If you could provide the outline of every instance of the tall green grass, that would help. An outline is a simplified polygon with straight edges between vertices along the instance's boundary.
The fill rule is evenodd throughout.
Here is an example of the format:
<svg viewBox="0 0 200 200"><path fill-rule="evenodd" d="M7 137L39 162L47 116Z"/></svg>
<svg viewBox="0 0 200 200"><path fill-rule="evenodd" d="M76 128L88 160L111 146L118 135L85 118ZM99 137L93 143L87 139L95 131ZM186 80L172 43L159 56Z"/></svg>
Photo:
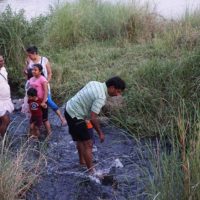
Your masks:
<svg viewBox="0 0 200 200"><path fill-rule="evenodd" d="M23 38L26 37L27 28L28 24L25 20L23 10L18 13L16 13L12 12L11 8L9 7L8 6L5 12L1 14L0 21L0 33L1 37L0 42L0 46L1 54L3 54L7 63L7 65L12 65L12 67L8 68L10 75L13 80L13 84L19 83L21 79L20 79L21 75L20 77L21 63L23 62L24 58L23 52L24 44ZM17 76L20 80L15 80Z"/></svg>
<svg viewBox="0 0 200 200"><path fill-rule="evenodd" d="M71 46L71 45L86 41L97 39L101 40L110 39L114 37L118 37L120 34L122 23L126 21L130 16L130 9L128 9L122 5L114 5L108 2L102 3L99 1L93 1L88 0L84 1L80 1L73 3L67 3L61 7L57 7L53 12L52 18L51 18L47 27L48 30L47 33L46 43L55 47L59 47L63 48Z"/></svg>
<svg viewBox="0 0 200 200"><path fill-rule="evenodd" d="M157 128L162 129L160 128L167 129L171 127L168 124L177 112L179 105L180 99L185 99L187 105L190 109L191 114L194 112L193 105L199 106L199 83L198 81L200 76L199 65L199 51L191 53L184 54L180 57L175 60L173 58L169 60L169 59L152 58L147 64L140 68L131 76L135 77L131 79L130 70L128 74L128 79L130 83L130 87L127 92L127 98L128 102L126 115L128 115L127 122L128 126L135 131L139 132L140 134L143 132L148 135L155 134Z"/></svg>
<svg viewBox="0 0 200 200"><path fill-rule="evenodd" d="M199 109L195 107L195 112L193 116L188 113L188 109L183 101L179 103L183 106L180 107L178 116L176 118L176 123L178 130L176 133L173 128L174 124L172 124L172 129L168 133L168 143L170 143L171 147L163 147L163 144L166 144L166 137L162 138L163 134L161 131L160 133L161 138L154 153L152 151L152 174L148 174L149 179L147 180L148 184L147 185L149 197L151 199L168 199L177 200L175 199L195 200L200 198L200 176L199 172L200 168L199 145Z"/></svg>
<svg viewBox="0 0 200 200"><path fill-rule="evenodd" d="M18 90L23 87L24 79L22 72L25 64L25 56L26 58L25 50L28 45L34 44L40 47L43 40L43 25L46 19L47 18L42 16L40 17L29 21L25 18L23 9L18 12L12 11L10 7L8 6L3 13L0 14L0 54L4 55L6 63L7 68L9 73L10 83L12 87Z"/></svg>
<svg viewBox="0 0 200 200"><path fill-rule="evenodd" d="M33 160L28 159L30 151L34 151L31 146L28 145L29 141L25 143L19 148L17 152L14 152L11 146L15 144L16 141L12 138L12 140L6 136L1 142L0 145L0 199L3 200L8 200L24 199L26 196L26 194L36 182L37 181L41 166L42 161L44 160L42 156L37 159Z"/></svg>
<svg viewBox="0 0 200 200"><path fill-rule="evenodd" d="M47 36L45 40L46 44L54 47L65 48L78 43L83 42L87 42L93 40L97 40L102 41L110 39L123 37L136 41L142 39L141 35L146 39L151 39L155 31L159 29L158 26L156 28L157 20L157 16L152 14L150 8L144 6L136 5L134 1L127 4L117 3L103 2L99 0L81 0L74 3L68 3L54 9L51 17L47 26Z"/></svg>
<svg viewBox="0 0 200 200"><path fill-rule="evenodd" d="M122 110L111 113L111 117L116 123L125 128L131 133L140 137L157 136L161 138L167 138L172 146L171 152L156 154L152 161L152 167L155 176L150 181L148 189L150 199L199 199L199 194L199 140L199 92L200 71L199 67L200 59L200 46L199 39L200 29L199 11L187 14L181 19L174 21L167 20L159 16L147 7L140 7L135 4L126 5L105 3L100 1L80 1L65 4L61 7L54 7L50 15L28 21L23 17L23 12L15 13L8 9L0 16L0 27L1 37L0 44L1 52L5 55L9 73L14 83L22 84L21 66L23 66L25 55L24 48L30 44L35 44L41 49L40 53L48 57L52 65L53 77L51 84L54 99L62 104L80 89L86 83L91 80L104 81L111 76L120 75L127 83L127 88L124 94L125 104Z"/></svg>

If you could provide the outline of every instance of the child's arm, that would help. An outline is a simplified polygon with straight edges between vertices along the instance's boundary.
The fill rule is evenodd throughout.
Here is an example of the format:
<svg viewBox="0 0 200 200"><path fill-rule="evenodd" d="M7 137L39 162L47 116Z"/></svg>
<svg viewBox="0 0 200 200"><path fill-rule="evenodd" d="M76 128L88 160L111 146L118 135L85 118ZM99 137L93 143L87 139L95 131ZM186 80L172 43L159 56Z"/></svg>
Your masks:
<svg viewBox="0 0 200 200"><path fill-rule="evenodd" d="M44 95L43 100L41 104L42 107L46 108L47 107L46 103L48 95L48 85L47 87L48 82L44 81L42 84L44 92Z"/></svg>
<svg viewBox="0 0 200 200"><path fill-rule="evenodd" d="M40 110L43 106L42 105L43 99L38 98L38 102Z"/></svg>

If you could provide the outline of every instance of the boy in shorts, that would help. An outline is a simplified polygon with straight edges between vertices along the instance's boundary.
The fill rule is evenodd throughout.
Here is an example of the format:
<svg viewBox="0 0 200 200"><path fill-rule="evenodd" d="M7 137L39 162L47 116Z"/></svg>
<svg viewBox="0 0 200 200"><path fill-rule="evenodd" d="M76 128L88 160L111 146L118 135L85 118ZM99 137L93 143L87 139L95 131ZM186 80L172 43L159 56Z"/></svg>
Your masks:
<svg viewBox="0 0 200 200"><path fill-rule="evenodd" d="M35 138L33 139L38 139L39 135L40 134L39 129L41 126L43 122L43 116L41 104L42 103L42 99L39 99L37 96L37 90L33 88L29 88L27 92L28 100L29 107L31 115L30 122L30 137Z"/></svg>

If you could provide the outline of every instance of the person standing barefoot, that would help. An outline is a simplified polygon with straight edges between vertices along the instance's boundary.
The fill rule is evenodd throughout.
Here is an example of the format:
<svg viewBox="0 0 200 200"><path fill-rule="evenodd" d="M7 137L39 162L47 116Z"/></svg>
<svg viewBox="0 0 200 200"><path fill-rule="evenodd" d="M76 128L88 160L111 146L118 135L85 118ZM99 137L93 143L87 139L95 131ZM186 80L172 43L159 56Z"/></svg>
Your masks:
<svg viewBox="0 0 200 200"><path fill-rule="evenodd" d="M47 79L48 83L48 98L47 103L50 108L56 113L60 120L63 126L67 124L67 123L64 116L61 113L58 106L57 105L52 99L51 95L50 84L49 84L51 80L52 76L52 72L51 67L49 60L45 57L40 56L38 53L38 48L35 46L31 46L26 49L27 56L26 65L26 66L24 70L25 75L27 76L28 74L28 70L30 70L32 69L34 64L41 64L43 68L42 72L43 72L44 77Z"/></svg>
<svg viewBox="0 0 200 200"><path fill-rule="evenodd" d="M96 81L91 81L88 83L70 99L67 101L64 114L68 124L69 129L69 133L71 134L73 141L75 141L78 152L80 165L86 165L90 174L95 174L95 169L93 163L93 156L92 152L93 144L93 136L90 131L93 126L99 136L100 142L104 141L105 137L103 132L98 121L98 114L100 113L101 109L105 104L107 97L110 96L112 97L121 95L124 90L126 86L125 82L121 78L117 76L109 79L103 83ZM91 123L91 125L88 124L89 120Z"/></svg>
<svg viewBox="0 0 200 200"><path fill-rule="evenodd" d="M51 134L51 127L48 118L48 108L47 103L48 89L47 84L48 86L48 82L46 79L42 74L42 65L40 64L35 64L34 63L32 72L33 76L29 81L30 88L33 88L37 90L37 94L38 98L42 100L41 104L40 105L42 109L42 120L46 128L47 132L47 134L48 138Z"/></svg>
<svg viewBox="0 0 200 200"><path fill-rule="evenodd" d="M7 76L8 74L4 65L4 59L2 55L0 55L0 135L3 137L6 132L8 126L10 122L10 118L9 117L8 112L10 113L14 110L14 106L11 100L10 89L10 85L9 87Z"/></svg>

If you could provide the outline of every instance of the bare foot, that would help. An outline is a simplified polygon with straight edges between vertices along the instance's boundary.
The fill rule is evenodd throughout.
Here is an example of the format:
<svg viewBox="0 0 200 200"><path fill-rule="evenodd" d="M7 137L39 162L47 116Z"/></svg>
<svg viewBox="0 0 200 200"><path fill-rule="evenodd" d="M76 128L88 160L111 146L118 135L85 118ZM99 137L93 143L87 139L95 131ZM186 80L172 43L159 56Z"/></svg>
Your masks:
<svg viewBox="0 0 200 200"><path fill-rule="evenodd" d="M38 136L34 135L29 135L29 139L32 140L38 140Z"/></svg>

